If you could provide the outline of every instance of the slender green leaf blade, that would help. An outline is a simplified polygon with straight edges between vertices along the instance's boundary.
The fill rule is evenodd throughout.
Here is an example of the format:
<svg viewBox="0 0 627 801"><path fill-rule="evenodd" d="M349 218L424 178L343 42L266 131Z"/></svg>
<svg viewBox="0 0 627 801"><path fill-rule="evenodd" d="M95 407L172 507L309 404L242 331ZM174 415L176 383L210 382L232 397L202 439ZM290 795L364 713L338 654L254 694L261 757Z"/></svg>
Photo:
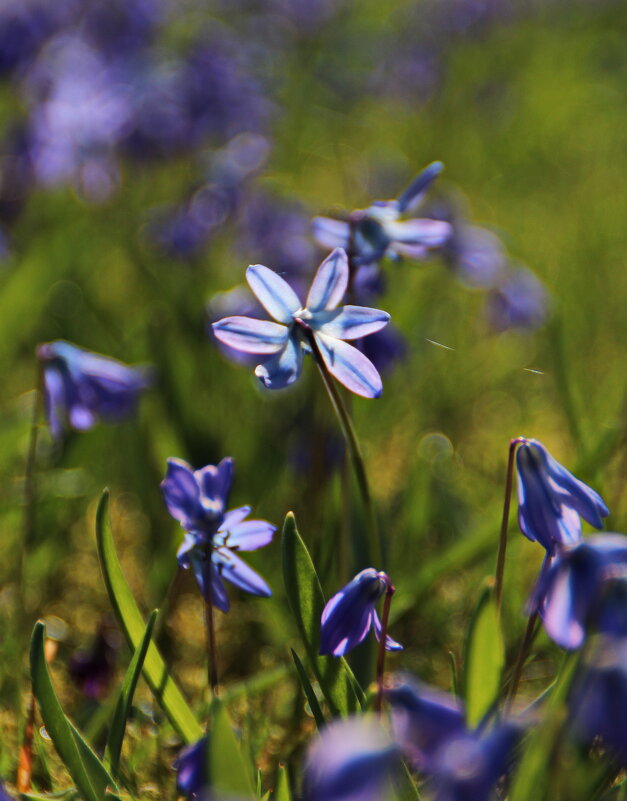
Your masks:
<svg viewBox="0 0 627 801"><path fill-rule="evenodd" d="M285 518L282 539L282 555L284 582L289 603L306 650L309 661L331 710L334 715L348 715L359 710L363 701L363 694L345 659L319 655L320 621L325 602L321 586L310 555L297 529L294 515L290 511Z"/></svg>
<svg viewBox="0 0 627 801"><path fill-rule="evenodd" d="M212 706L211 731L208 744L209 775L212 793L219 797L234 797L240 799L251 799L255 796L252 767L245 762L240 745L233 730L232 724L224 704L218 699L214 699Z"/></svg>
<svg viewBox="0 0 627 801"><path fill-rule="evenodd" d="M501 680L504 664L504 646L493 588L492 586L485 586L469 625L466 642L464 665L464 696L466 708L467 724L470 728L476 727L497 699L501 684Z"/></svg>
<svg viewBox="0 0 627 801"><path fill-rule="evenodd" d="M295 651L291 648L291 652L297 673L305 695L319 731L322 729L326 722L321 708L305 669L300 659Z"/></svg>
<svg viewBox="0 0 627 801"><path fill-rule="evenodd" d="M96 529L99 554L105 582L111 603L131 649L135 651L140 644L145 632L146 624L123 574L108 523L107 511L108 503L108 491L104 490L97 510ZM167 668L155 644L150 642L143 666L143 674L152 691L172 725L186 743L190 744L200 739L203 735L203 731L175 682L170 676Z"/></svg>
<svg viewBox="0 0 627 801"><path fill-rule="evenodd" d="M69 723L60 705L49 674L44 653L45 629L44 623L40 621L35 624L31 641L30 660L33 691L37 700L46 729L82 797L87 801L102 801L107 785L116 786L96 756ZM94 764L93 759L100 765L101 771ZM88 753L94 758L85 759Z"/></svg>
<svg viewBox="0 0 627 801"><path fill-rule="evenodd" d="M292 795L289 783L286 766L283 763L278 766L276 789L274 795L274 801L292 801Z"/></svg>
<svg viewBox="0 0 627 801"><path fill-rule="evenodd" d="M109 760L111 772L114 776L118 776L119 761L127 720L129 715L136 686L141 673L157 616L157 610L153 610L149 617L144 635L132 658L124 678L110 728L106 746L105 753Z"/></svg>

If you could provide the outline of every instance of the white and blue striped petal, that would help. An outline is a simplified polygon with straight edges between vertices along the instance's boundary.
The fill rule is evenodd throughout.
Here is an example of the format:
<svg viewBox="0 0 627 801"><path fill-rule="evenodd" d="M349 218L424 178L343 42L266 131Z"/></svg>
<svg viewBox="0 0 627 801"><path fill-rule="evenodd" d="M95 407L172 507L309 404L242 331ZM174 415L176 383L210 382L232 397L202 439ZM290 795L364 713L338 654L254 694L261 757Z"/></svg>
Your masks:
<svg viewBox="0 0 627 801"><path fill-rule="evenodd" d="M372 308L359 306L347 305L334 312L317 312L309 322L312 329L328 336L343 340L354 340L375 333L385 327L391 318L387 312Z"/></svg>
<svg viewBox="0 0 627 801"><path fill-rule="evenodd" d="M340 247L345 249L349 247L350 241L350 228L348 222L325 217L314 217L312 224L312 233L317 242L323 247L332 249Z"/></svg>
<svg viewBox="0 0 627 801"><path fill-rule="evenodd" d="M297 295L287 282L275 272L264 266L259 264L249 266L246 273L246 277L250 287L259 301L273 318L279 322L287 324L292 321L292 315L301 308L301 303Z"/></svg>
<svg viewBox="0 0 627 801"><path fill-rule="evenodd" d="M221 548L213 552L212 559L217 566L221 576L242 590L255 595L265 597L269 597L273 594L267 583L249 566L234 553L227 548Z"/></svg>
<svg viewBox="0 0 627 801"><path fill-rule="evenodd" d="M397 199L399 212L403 213L409 211L420 203L428 189L444 168L443 162L435 161L428 165L410 184Z"/></svg>
<svg viewBox="0 0 627 801"><path fill-rule="evenodd" d="M312 283L307 297L306 306L309 311L313 313L323 310L335 309L342 299L348 286L349 276L348 258L345 250L337 247L322 263L318 269Z"/></svg>
<svg viewBox="0 0 627 801"><path fill-rule="evenodd" d="M284 346L288 336L288 328L284 325L278 323L241 316L232 316L213 323L212 328L217 339L228 346L240 351L256 354L272 354L278 352Z"/></svg>
<svg viewBox="0 0 627 801"><path fill-rule="evenodd" d="M282 389L295 382L300 375L302 369L303 351L296 337L288 337L288 339L284 347L280 352L263 364L258 365L255 369L255 374L267 389Z"/></svg>
<svg viewBox="0 0 627 801"><path fill-rule="evenodd" d="M343 341L320 332L315 332L315 338L328 371L351 391L363 397L372 398L380 397L382 393L382 383L380 375L370 360L354 347Z"/></svg>

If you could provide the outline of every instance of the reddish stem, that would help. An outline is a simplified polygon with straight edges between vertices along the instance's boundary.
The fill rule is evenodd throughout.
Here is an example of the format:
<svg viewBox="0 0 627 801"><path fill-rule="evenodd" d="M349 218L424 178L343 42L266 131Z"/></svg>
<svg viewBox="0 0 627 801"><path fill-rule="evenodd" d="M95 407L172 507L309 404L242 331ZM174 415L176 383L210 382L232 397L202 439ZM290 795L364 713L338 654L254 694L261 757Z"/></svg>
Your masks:
<svg viewBox="0 0 627 801"><path fill-rule="evenodd" d="M500 612L502 598L505 558L507 543L507 537L513 480L514 457L517 445L525 441L525 437L518 437L510 440L505 489L505 493L497 559L496 574L496 591L495 589L497 608Z"/></svg>
<svg viewBox="0 0 627 801"><path fill-rule="evenodd" d="M395 591L395 587L388 581L384 602L381 625L381 630L376 669L377 695L375 705L375 710L380 715L382 710L383 690L383 684L385 664L386 646L387 632L389 615L392 597Z"/></svg>

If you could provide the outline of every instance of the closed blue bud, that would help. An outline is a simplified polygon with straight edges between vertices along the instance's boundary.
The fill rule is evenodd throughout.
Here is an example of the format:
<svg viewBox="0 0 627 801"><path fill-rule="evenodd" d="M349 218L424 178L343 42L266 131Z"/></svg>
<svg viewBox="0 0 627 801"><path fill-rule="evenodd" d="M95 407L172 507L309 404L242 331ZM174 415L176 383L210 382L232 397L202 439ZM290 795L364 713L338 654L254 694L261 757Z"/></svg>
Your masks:
<svg viewBox="0 0 627 801"><path fill-rule="evenodd" d="M581 517L593 526L600 528L604 525L602 518L610 514L600 495L574 476L553 458L541 442L523 437L516 453L519 509L518 517L521 530L530 540L539 542L551 557L558 547L575 543L581 539Z"/></svg>
<svg viewBox="0 0 627 801"><path fill-rule="evenodd" d="M375 607L380 598L385 594L390 584L388 576L383 572L378 572L373 568L367 568L359 573L342 589L329 600L324 609L321 620L320 653L342 656L364 640L371 628L374 627L376 638L381 639L381 623ZM386 650L402 650L403 646L386 635Z"/></svg>

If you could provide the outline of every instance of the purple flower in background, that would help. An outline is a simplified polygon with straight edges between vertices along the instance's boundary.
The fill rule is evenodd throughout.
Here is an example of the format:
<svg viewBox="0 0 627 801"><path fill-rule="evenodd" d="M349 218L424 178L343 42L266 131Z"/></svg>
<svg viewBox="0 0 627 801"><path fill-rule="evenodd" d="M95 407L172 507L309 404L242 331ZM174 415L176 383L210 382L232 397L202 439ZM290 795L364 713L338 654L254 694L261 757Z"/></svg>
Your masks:
<svg viewBox="0 0 627 801"><path fill-rule="evenodd" d="M513 749L522 733L520 727L510 722L500 723L489 731L466 729L463 704L452 697L406 677L402 682L384 692L392 708L392 717L395 739L412 764L430 777L436 801L488 801L497 782L507 772Z"/></svg>
<svg viewBox="0 0 627 801"><path fill-rule="evenodd" d="M606 635L627 637L627 537L617 534L602 534L588 537L575 545L559 552L546 572L541 575L529 604L531 611L539 611L548 635L561 646L568 649L576 649L582 645L587 633L592 629Z"/></svg>
<svg viewBox="0 0 627 801"><path fill-rule="evenodd" d="M73 680L87 697L98 700L103 698L108 691L115 672L116 657L120 644L118 633L108 620L103 620L98 627L93 643L88 650L79 650L72 654L68 667L68 671Z"/></svg>
<svg viewBox="0 0 627 801"><path fill-rule="evenodd" d="M627 727L624 723L627 719L627 637L601 637L595 644L592 654L585 661L582 669L575 679L569 698L569 706L571 713L571 725L576 735L590 745L597 737L623 767L627 767Z"/></svg>
<svg viewBox="0 0 627 801"><path fill-rule="evenodd" d="M325 606L321 620L320 653L343 656L364 640L371 628L374 628L377 639L381 636L381 623L375 607L377 603L386 592L391 582L385 572L377 572L374 568L367 568L359 573L343 588L330 599ZM403 650L402 645L386 634L386 650Z"/></svg>
<svg viewBox="0 0 627 801"><path fill-rule="evenodd" d="M179 565L184 568L192 567L202 593L206 600L224 612L229 611L230 605L223 581L225 579L246 592L268 598L272 593L266 582L237 555L237 551L253 551L270 543L275 530L274 526L264 520L246 520L251 507L245 506L226 512L226 506L233 476L233 460L224 458L217 466L209 465L195 471L183 460L171 457L167 462L167 473L160 485L169 514L178 521L186 532L184 541L177 554Z"/></svg>
<svg viewBox="0 0 627 801"><path fill-rule="evenodd" d="M58 438L62 435L67 425L76 430L89 430L101 419L108 422L116 422L131 416L135 411L139 396L151 383L151 371L144 367L130 367L114 359L84 350L66 341L60 340L40 345L37 349L37 356L43 366L43 372L46 416L53 437Z"/></svg>
<svg viewBox="0 0 627 801"><path fill-rule="evenodd" d="M506 275L507 260L503 245L499 238L493 232L481 227L460 222L453 225L452 235L444 247L443 255L454 273L463 284L471 288L491 289L502 283Z"/></svg>
<svg viewBox="0 0 627 801"><path fill-rule="evenodd" d="M493 330L500 332L512 329L535 330L545 322L548 312L548 296L545 288L536 276L530 271L524 268L520 268L513 270L508 270L501 283L488 295L486 309L486 313L489 325Z"/></svg>
<svg viewBox="0 0 627 801"><path fill-rule="evenodd" d="M450 225L445 221L418 218L406 220L400 219L403 214L410 212L420 204L426 192L443 168L441 162L434 162L419 174L410 185L397 199L389 201L375 201L368 209L352 211L347 221L317 216L313 221L313 235L323 247L342 247L349 253L352 263L357 266L375 263L386 255L395 258L403 256L414 259L425 259L431 249L442 247L452 232Z"/></svg>
<svg viewBox="0 0 627 801"><path fill-rule="evenodd" d="M333 721L324 728L319 737L309 747L304 772L304 801L379 801L387 796L385 790L394 770L399 764L398 748L378 721L370 716Z"/></svg>
<svg viewBox="0 0 627 801"><path fill-rule="evenodd" d="M521 438L516 454L518 495L519 507L518 518L521 532L532 541L537 541L546 549L548 556L554 556L556 548L575 543L581 539L581 515L589 524L599 528L604 527L602 518L610 514L600 495L574 476L554 459L542 444L534 439Z"/></svg>
<svg viewBox="0 0 627 801"><path fill-rule="evenodd" d="M176 773L177 790L188 797L197 797L205 791L208 785L207 768L207 737L205 736L195 743L184 748L180 753L173 765Z"/></svg>
<svg viewBox="0 0 627 801"><path fill-rule="evenodd" d="M214 335L226 345L245 352L273 356L268 361L257 366L255 374L268 389L281 389L291 384L301 375L303 354L311 348L309 336L312 337L329 372L354 393L370 398L379 397L382 391L381 379L374 365L361 353L345 341L360 338L380 330L388 323L389 316L386 312L366 307L354 306L339 306L347 288L349 277L348 261L345 251L336 248L320 266L314 278L304 306L295 292L278 274L262 265L251 265L246 274L249 285L263 306L277 322L264 321L242 316L228 317L213 324Z"/></svg>

